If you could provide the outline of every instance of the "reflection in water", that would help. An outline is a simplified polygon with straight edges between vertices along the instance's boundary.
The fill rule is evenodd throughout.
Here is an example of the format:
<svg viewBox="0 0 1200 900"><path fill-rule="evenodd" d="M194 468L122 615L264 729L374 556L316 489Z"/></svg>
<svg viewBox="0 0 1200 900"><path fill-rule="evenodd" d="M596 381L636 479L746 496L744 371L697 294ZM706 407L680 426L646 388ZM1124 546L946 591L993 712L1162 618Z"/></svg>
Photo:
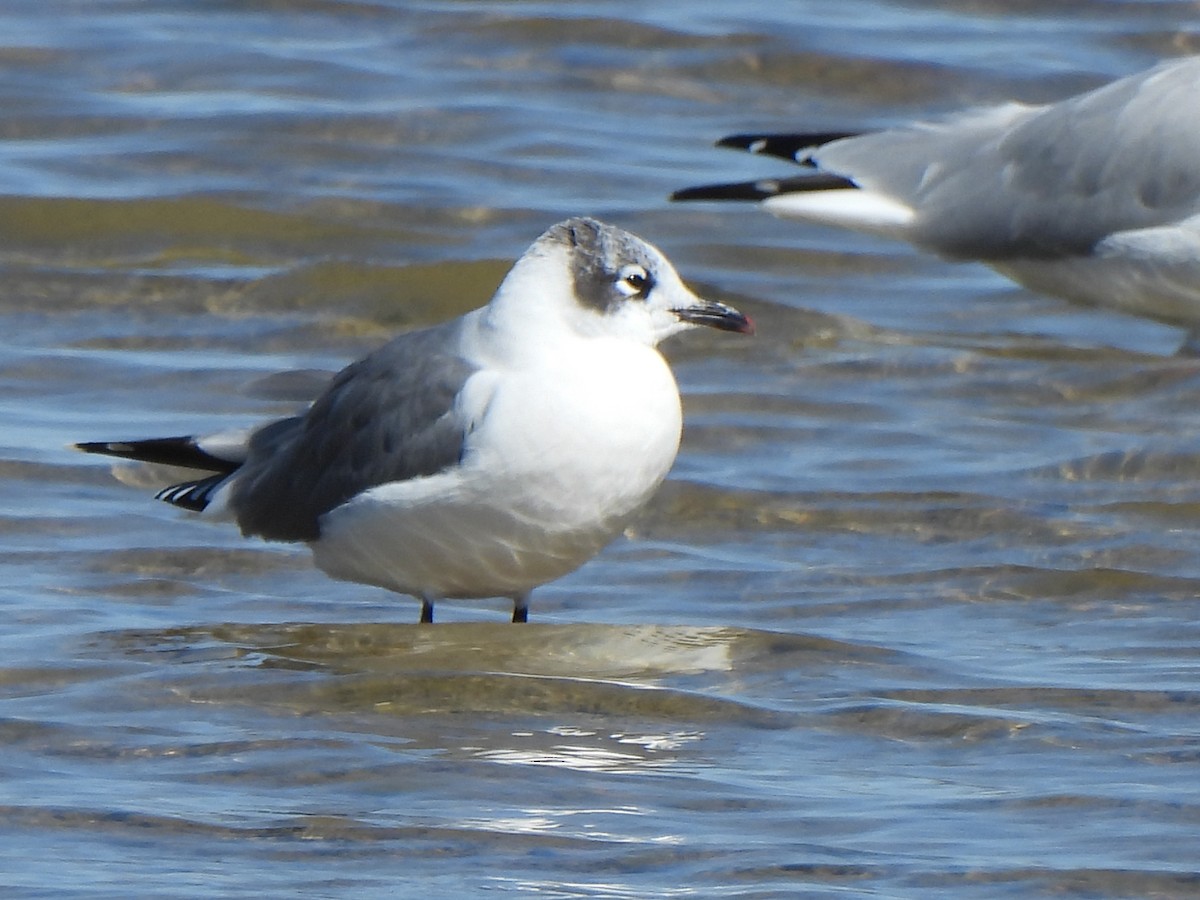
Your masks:
<svg viewBox="0 0 1200 900"><path fill-rule="evenodd" d="M735 668L756 668L766 662L782 667L800 660L868 659L883 652L817 637L756 631L722 626L681 626L530 623L527 627L511 628L491 623L442 623L432 626L401 624L325 625L225 625L166 630L159 632L134 631L110 634L107 639L130 655L165 654L202 647L225 647L228 653L267 666L323 668L343 674L377 675L395 672L519 675L603 680L626 679L648 685L661 676L730 671Z"/></svg>

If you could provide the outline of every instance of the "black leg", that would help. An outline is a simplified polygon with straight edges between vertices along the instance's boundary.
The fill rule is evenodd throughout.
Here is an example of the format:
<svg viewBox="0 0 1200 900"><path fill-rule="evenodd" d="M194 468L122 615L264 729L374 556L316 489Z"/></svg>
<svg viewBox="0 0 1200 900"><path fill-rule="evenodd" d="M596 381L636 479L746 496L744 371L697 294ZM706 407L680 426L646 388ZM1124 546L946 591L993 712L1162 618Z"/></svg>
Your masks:
<svg viewBox="0 0 1200 900"><path fill-rule="evenodd" d="M420 617L420 624L433 624L433 602L428 598L423 598Z"/></svg>
<svg viewBox="0 0 1200 900"><path fill-rule="evenodd" d="M513 598L514 605L512 619L512 623L527 623L528 619L528 595L518 596Z"/></svg>

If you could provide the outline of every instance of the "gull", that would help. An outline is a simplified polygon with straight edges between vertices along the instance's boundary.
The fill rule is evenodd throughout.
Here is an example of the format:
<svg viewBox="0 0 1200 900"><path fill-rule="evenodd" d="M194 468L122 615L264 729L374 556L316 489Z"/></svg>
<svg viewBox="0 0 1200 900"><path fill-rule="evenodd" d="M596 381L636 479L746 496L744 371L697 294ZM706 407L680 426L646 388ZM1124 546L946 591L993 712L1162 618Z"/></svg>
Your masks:
<svg viewBox="0 0 1200 900"><path fill-rule="evenodd" d="M190 468L210 474L161 490L157 498L208 516L234 519L245 536L309 544L316 565L333 578L375 585L421 599L421 622L432 622L436 600L506 597L513 601L513 622L526 622L531 589L575 570L611 541L650 498L673 464L680 442L682 418L678 384L657 346L661 340L698 325L752 334L752 321L731 307L694 296L659 249L625 231L589 218L572 218L547 229L515 264L486 306L432 327L405 333L339 372L305 412L238 433L76 444L81 451Z"/></svg>
<svg viewBox="0 0 1200 900"><path fill-rule="evenodd" d="M778 216L838 226L900 240L952 260L978 260L1032 290L1084 304L1108 308L1195 330L1200 326L1200 56L1170 61L1088 92L1048 105L1008 104L959 113L939 122L919 122L869 133L736 134L718 141L719 145L790 160L812 171L793 177L687 188L672 195L673 200L752 200Z"/></svg>

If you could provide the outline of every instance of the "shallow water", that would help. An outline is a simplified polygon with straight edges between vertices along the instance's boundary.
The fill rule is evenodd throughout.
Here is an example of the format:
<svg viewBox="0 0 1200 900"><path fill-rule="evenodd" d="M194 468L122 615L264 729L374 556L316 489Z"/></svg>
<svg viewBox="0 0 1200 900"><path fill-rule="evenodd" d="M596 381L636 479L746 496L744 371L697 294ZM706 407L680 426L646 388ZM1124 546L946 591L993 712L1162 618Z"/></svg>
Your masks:
<svg viewBox="0 0 1200 900"><path fill-rule="evenodd" d="M1188 897L1200 895L1200 561L1200 373L1172 328L1036 297L978 266L950 265L883 241L775 220L752 209L668 204L667 193L689 184L778 173L781 165L712 148L720 135L751 128L868 126L1009 97L1048 100L1197 48L1192 3L1092 2L506 2L189 4L13 2L0 12L0 321L1 495L0 882L6 896L349 896L746 897L860 895L895 897ZM71 441L212 431L291 409L311 379L276 380L280 370L331 370L395 333L484 303L513 258L551 222L579 213L598 215L653 239L703 293L737 302L761 323L758 338L692 333L668 347L686 398L685 443L671 479L638 525L580 571L535 593L529 626L508 626L505 602L441 604L437 626L418 628L416 603L323 577L302 549L256 543L152 501L144 476L65 449Z"/></svg>

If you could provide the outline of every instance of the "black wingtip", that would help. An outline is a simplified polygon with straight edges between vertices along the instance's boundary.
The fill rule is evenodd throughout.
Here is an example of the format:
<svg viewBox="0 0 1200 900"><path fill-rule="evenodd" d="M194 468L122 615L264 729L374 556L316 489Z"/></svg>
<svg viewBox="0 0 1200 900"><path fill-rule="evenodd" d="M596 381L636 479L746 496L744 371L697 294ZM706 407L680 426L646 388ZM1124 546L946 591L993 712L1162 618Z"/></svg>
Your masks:
<svg viewBox="0 0 1200 900"><path fill-rule="evenodd" d="M742 133L726 136L716 142L716 146L741 150L757 154L779 158L806 165L813 165L807 157L814 151L827 144L837 140L858 136L860 132L837 132L774 133Z"/></svg>
<svg viewBox="0 0 1200 900"><path fill-rule="evenodd" d="M108 442L79 442L69 445L74 449L89 453L97 454L112 455L107 449L111 444Z"/></svg>
<svg viewBox="0 0 1200 900"><path fill-rule="evenodd" d="M669 195L672 201L714 200L719 201L760 201L783 194L854 189L858 187L854 182L840 176L820 173L789 178L777 179L761 179L756 181L696 186L679 190Z"/></svg>
<svg viewBox="0 0 1200 900"><path fill-rule="evenodd" d="M82 442L72 445L84 452L143 462L218 472L227 474L240 467L238 462L218 458L201 449L191 436L126 441Z"/></svg>
<svg viewBox="0 0 1200 900"><path fill-rule="evenodd" d="M158 492L154 498L194 512L200 512L207 508L213 496L228 476L223 472L202 479L173 485Z"/></svg>
<svg viewBox="0 0 1200 900"><path fill-rule="evenodd" d="M758 201L774 195L779 192L770 187L772 182L755 181L747 182L704 185L686 188L673 192L669 199L676 202L701 200L720 201Z"/></svg>

